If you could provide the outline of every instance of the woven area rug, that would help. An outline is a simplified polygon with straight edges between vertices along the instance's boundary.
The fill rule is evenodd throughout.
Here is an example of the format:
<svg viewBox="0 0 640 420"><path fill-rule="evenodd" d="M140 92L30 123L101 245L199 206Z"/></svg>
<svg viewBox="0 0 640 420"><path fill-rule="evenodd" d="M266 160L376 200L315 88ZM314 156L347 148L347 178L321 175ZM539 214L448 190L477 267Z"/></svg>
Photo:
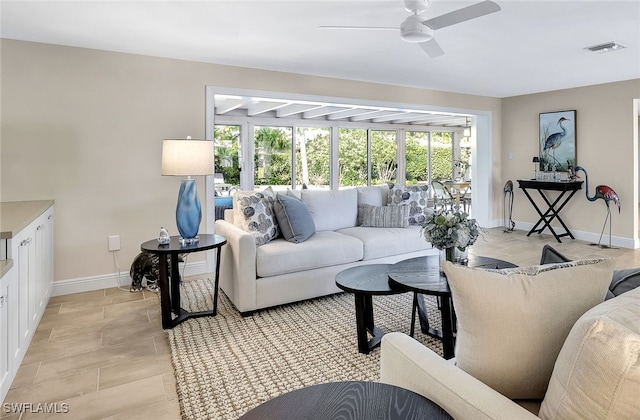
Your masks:
<svg viewBox="0 0 640 420"><path fill-rule="evenodd" d="M182 415L182 419L235 419L254 407L285 392L323 382L350 380L375 381L379 379L379 347L365 356L357 351L354 298L352 294L344 293L259 311L250 317L242 317L222 291L219 295L218 316L191 319L168 331L170 345ZM411 316L412 294L406 294L373 297L375 325L387 332L394 331L409 333ZM183 281L181 295L183 308L193 310L211 310L213 282L210 278ZM416 339L440 354L442 350L440 342L421 333L417 327ZM430 319L439 329L440 318L434 297L425 297Z"/></svg>

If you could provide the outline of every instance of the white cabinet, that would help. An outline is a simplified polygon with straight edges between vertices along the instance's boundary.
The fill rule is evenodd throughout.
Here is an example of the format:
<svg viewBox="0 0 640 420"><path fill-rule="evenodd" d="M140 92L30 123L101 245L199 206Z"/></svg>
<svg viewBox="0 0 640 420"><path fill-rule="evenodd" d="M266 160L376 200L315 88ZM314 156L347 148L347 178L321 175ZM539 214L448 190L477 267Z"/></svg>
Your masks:
<svg viewBox="0 0 640 420"><path fill-rule="evenodd" d="M5 241L6 254L2 257L12 263L8 270L4 270L0 283L0 401L3 401L47 306L53 287L53 207L52 202L38 202L0 203L3 218L0 232Z"/></svg>
<svg viewBox="0 0 640 420"><path fill-rule="evenodd" d="M0 280L0 384L0 394L3 399L9 389L11 383L20 362L15 362L19 356L18 301L18 288L16 271L13 267Z"/></svg>

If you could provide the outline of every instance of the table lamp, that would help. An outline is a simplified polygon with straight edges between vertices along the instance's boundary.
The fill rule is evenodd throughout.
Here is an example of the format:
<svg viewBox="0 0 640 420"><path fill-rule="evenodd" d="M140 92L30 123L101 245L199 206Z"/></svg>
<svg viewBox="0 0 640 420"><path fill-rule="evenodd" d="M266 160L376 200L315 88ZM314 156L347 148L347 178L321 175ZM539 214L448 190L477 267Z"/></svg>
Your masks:
<svg viewBox="0 0 640 420"><path fill-rule="evenodd" d="M187 176L182 181L179 192L176 210L176 224L181 237L181 245L198 242L198 231L201 220L201 204L197 193L196 182L191 176L204 175L212 175L214 167L213 142L209 140L192 140L189 136L186 140L178 139L163 140L162 157L162 175Z"/></svg>
<svg viewBox="0 0 640 420"><path fill-rule="evenodd" d="M533 179L537 179L537 166L536 166L540 161L539 157L538 156L534 156L532 159L532 161L534 165L534 175Z"/></svg>

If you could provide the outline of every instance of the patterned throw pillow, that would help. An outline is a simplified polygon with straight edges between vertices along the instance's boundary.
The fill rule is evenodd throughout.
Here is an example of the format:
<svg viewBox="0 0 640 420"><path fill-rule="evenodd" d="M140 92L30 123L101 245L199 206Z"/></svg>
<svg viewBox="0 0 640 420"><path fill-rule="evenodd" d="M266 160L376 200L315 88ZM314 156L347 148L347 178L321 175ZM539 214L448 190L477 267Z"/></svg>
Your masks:
<svg viewBox="0 0 640 420"><path fill-rule="evenodd" d="M420 186L408 186L392 185L389 197L389 206L398 206L405 205L409 207L409 225L418 225L424 222L432 210L428 209L428 201L429 197L428 190L428 185Z"/></svg>
<svg viewBox="0 0 640 420"><path fill-rule="evenodd" d="M358 217L361 221L361 226L366 227L399 228L403 228L408 227L409 206L375 206L366 204L358 205Z"/></svg>
<svg viewBox="0 0 640 420"><path fill-rule="evenodd" d="M279 230L277 225L273 206L276 194L271 187L267 187L265 190L257 192L247 191L238 191L235 196L237 212L234 220L239 227L255 236L256 245L259 246L267 243L273 239L279 236Z"/></svg>

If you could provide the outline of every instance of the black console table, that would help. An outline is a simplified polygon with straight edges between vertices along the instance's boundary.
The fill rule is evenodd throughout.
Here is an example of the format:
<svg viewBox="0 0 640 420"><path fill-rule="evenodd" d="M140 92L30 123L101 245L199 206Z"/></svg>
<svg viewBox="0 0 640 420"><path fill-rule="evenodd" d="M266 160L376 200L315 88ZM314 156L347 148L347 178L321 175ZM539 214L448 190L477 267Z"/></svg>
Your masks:
<svg viewBox="0 0 640 420"><path fill-rule="evenodd" d="M583 181L559 181L555 182L549 181L525 180L518 180L519 186L522 190L537 212L540 218L527 235L528 236L535 232L539 234L547 227L558 242L561 243L561 237L568 236L572 239L576 239L559 215L561 211L578 190L582 188ZM543 213L530 195L528 190L537 190L540 195L549 208ZM556 218L564 229L566 233L557 234L550 223ZM552 202L544 191L559 191L560 193L556 199Z"/></svg>

